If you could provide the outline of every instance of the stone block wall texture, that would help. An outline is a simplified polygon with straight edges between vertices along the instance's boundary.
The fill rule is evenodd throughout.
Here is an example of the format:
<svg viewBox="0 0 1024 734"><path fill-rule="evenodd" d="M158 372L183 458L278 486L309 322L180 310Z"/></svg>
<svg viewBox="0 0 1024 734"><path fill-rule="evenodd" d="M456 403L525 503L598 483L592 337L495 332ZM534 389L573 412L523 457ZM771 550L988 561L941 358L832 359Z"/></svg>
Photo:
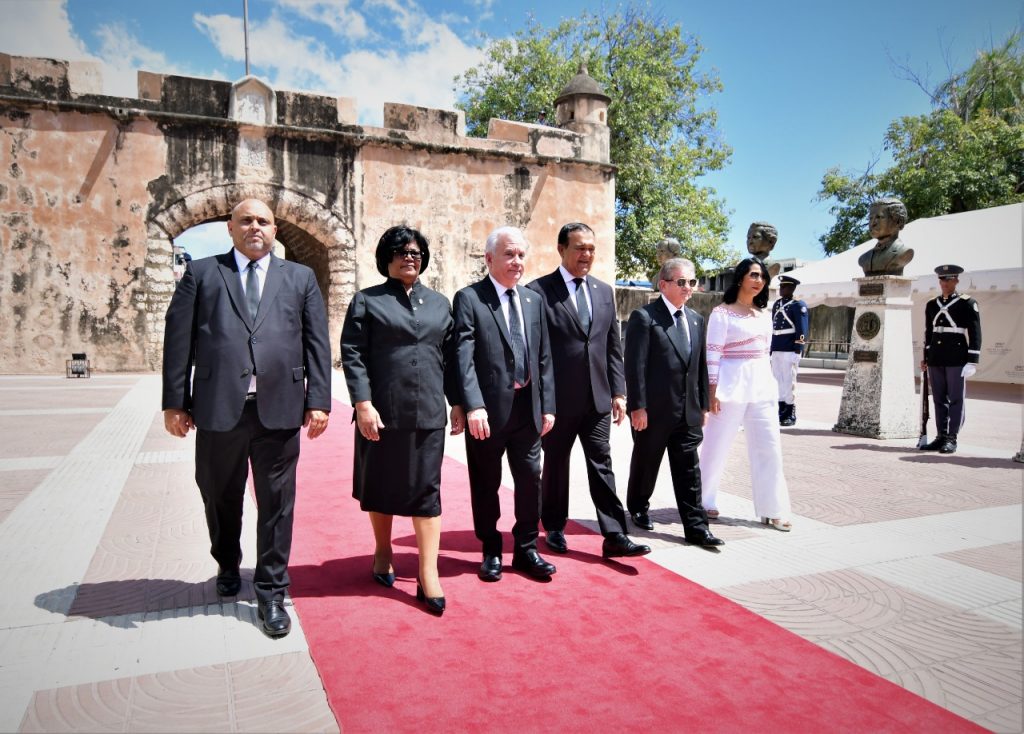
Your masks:
<svg viewBox="0 0 1024 734"><path fill-rule="evenodd" d="M116 98L97 94L96 71L65 62L0 55L0 373L60 374L71 352L86 352L97 371L134 371L160 368L164 311L173 292L172 241L193 225L226 219L234 203L251 195L268 201L275 210L287 258L312 266L324 293L335 354L346 307L355 291L381 281L373 260L377 239L388 226L403 222L421 229L431 242L432 260L423 280L449 296L484 273L483 251L486 234L503 223L523 227L532 245L527 261L527 280L553 270L560 261L554 246L559 227L569 221L586 221L597 233L598 251L594 274L610 282L614 277L614 168L605 160L590 160L582 134L503 120L492 139L465 138L460 113L388 104L382 129L353 124L351 99L271 90L276 125L253 124L260 85L247 84L237 106L232 83L140 72L140 98ZM229 110L243 109L248 117L229 118Z"/></svg>

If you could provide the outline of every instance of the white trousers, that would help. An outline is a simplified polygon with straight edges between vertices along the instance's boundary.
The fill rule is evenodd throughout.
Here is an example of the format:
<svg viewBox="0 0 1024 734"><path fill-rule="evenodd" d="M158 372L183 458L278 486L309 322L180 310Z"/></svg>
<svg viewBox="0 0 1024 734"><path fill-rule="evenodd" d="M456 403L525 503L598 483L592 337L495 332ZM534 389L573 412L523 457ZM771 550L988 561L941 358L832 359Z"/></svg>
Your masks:
<svg viewBox="0 0 1024 734"><path fill-rule="evenodd" d="M778 420L778 407L776 403L765 401L752 403L722 402L719 414L709 414L700 451L700 462L702 481L702 504L705 509L718 509L717 498L726 461L740 426L744 426L752 484L752 492L755 516L762 517L789 519L791 511L788 489L783 472L780 431Z"/></svg>
<svg viewBox="0 0 1024 734"><path fill-rule="evenodd" d="M770 357L772 371L778 385L779 395L779 401L789 404L795 404L795 389L797 376L801 355L796 352L780 352L772 352Z"/></svg>

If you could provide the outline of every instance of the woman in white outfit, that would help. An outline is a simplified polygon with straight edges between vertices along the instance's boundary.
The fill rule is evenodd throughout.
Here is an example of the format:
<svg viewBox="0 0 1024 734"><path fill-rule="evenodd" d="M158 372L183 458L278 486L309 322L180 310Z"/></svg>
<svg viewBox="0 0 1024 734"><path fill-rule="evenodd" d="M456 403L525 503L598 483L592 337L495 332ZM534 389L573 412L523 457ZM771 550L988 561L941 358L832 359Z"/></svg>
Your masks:
<svg viewBox="0 0 1024 734"><path fill-rule="evenodd" d="M747 258L736 266L733 283L724 294L724 303L713 309L707 324L707 358L710 387L708 416L700 453L703 505L711 519L718 517L717 499L726 460L740 425L744 427L753 486L754 513L766 524L786 533L791 529L789 494L783 471L778 413L778 387L772 372L769 354L773 328L768 303L770 275L763 262L756 258Z"/></svg>

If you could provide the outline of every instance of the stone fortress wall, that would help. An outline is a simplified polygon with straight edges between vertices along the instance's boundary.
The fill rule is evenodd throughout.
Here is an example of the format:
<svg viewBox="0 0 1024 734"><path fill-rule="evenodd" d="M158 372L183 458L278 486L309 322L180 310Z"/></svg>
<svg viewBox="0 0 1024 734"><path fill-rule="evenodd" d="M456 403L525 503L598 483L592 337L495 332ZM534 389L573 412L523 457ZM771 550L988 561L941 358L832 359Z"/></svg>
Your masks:
<svg viewBox="0 0 1024 734"><path fill-rule="evenodd" d="M335 356L346 306L356 290L380 282L373 257L377 239L386 228L400 222L420 229L430 239L432 256L423 281L449 296L484 273L483 250L486 234L503 223L523 227L532 245L526 280L551 271L559 262L554 242L561 224L582 220L594 228L599 246L595 276L614 281L614 167L609 164L607 98L582 70L557 101L557 127L492 119L487 139L466 137L463 113L386 103L381 128L356 124L354 99L272 89L255 76L234 83L140 72L138 98L119 98L101 95L99 69L95 65L0 54L0 373L61 373L71 352L84 352L99 371L155 370L160 368L164 312L174 288L173 240L196 224L226 220L234 203L249 196L267 200L275 211L286 256L314 268L326 301ZM224 252L231 247L225 226Z"/></svg>

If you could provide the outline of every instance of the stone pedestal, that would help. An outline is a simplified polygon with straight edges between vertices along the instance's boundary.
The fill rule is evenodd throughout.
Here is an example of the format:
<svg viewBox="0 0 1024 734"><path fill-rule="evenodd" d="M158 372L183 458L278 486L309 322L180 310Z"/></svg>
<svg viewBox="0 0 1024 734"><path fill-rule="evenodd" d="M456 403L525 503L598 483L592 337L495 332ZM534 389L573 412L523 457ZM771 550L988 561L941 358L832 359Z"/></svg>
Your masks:
<svg viewBox="0 0 1024 734"><path fill-rule="evenodd" d="M910 438L919 436L920 408L915 392L911 320L911 279L899 276L881 275L855 278L859 294L855 310L853 332L838 421L832 429L837 432L880 439Z"/></svg>

